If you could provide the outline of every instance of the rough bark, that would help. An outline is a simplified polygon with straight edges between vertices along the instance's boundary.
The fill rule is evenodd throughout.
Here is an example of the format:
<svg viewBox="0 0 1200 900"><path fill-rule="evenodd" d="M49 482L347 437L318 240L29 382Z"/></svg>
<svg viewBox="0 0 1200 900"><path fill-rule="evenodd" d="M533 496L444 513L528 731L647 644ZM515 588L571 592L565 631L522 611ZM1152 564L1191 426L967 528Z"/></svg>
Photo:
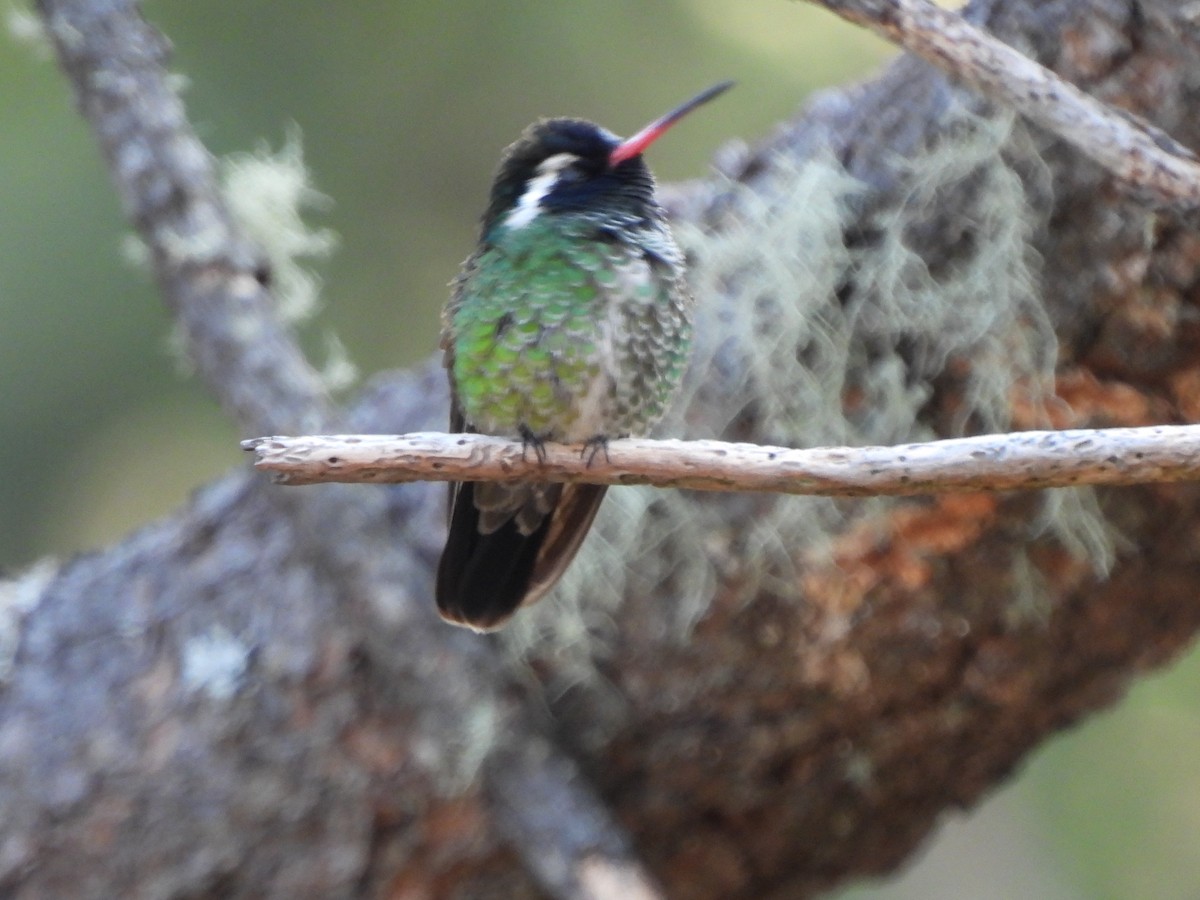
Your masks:
<svg viewBox="0 0 1200 900"><path fill-rule="evenodd" d="M651 591L631 592L614 621L600 689L561 690L565 674L552 653L514 663L494 642L437 623L428 591L441 533L442 494L432 486L280 488L241 472L201 491L186 508L108 550L0 586L0 663L0 892L14 897L581 896L603 896L622 874L645 886L639 858L672 897L801 897L858 874L887 872L906 859L944 810L973 804L1052 732L1118 699L1133 677L1177 655L1200 626L1200 543L1200 488L1192 484L1102 489L1102 508L1127 539L1106 579L1077 551L1031 527L1041 512L1035 494L970 495L898 501L842 533L823 562L796 551L801 600L763 585L748 599L732 559L709 609L684 641L661 627L661 603ZM269 273L229 226L204 156L173 97L160 94L164 43L127 2L42 0L51 34L203 376L249 435L327 427L394 433L441 428L446 391L437 365L377 379L348 416L332 411L316 377L270 313ZM1152 425L1196 418L1200 238L1170 217L1157 217L1076 152L1039 134L1047 178L1030 173L1028 191L1045 209L1043 294L1059 338L1060 427ZM1188 146L1200 146L1200 43L1186 4L1108 0L992 1L973 5L973 19L1107 103L1144 116ZM769 140L725 163L736 184L769 193L774 173L828 146L868 188L862 217L906 194L902 161L938 137L949 100L969 96L925 63L903 58L871 84L826 94ZM963 197L948 191L909 231L931 268L950 265L971 243L958 216ZM676 217L725 228L732 189L714 181L672 196ZM954 359L936 380L922 419L944 434L958 418L960 382ZM1041 603L1036 614L1014 608L1016 556L1030 560ZM728 439L761 438L751 409ZM733 527L754 506L722 500ZM1038 417L1014 404L1015 422L1040 425ZM145 108L168 112L146 133Z"/></svg>

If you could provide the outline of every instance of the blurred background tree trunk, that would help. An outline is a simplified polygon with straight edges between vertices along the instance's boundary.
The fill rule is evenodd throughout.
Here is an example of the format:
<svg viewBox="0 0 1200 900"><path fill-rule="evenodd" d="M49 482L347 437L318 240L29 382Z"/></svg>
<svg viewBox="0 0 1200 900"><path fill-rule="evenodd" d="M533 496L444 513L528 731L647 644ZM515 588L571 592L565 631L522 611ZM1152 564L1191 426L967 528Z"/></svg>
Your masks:
<svg viewBox="0 0 1200 900"><path fill-rule="evenodd" d="M584 889L580 861L640 859L671 897L805 897L856 876L885 874L907 860L944 812L976 803L1051 733L1118 699L1135 676L1176 656L1200 626L1200 490L1193 485L908 499L871 503L618 491L572 581L501 637L480 637L440 624L432 610L431 573L443 533L444 496L437 486L280 488L240 470L199 491L183 509L101 552L37 566L1 586L0 886L15 897L575 896ZM720 155L718 176L663 192L689 255L702 314L698 353L675 434L790 444L900 440L1011 427L1090 427L1195 421L1200 240L1187 224L1127 196L1098 166L917 61L902 57L869 83L823 94L767 140ZM374 378L346 412L335 408L277 312L275 265L245 239L205 160L189 155L190 129L158 91L161 46L128 3L45 1L49 31L141 236L193 364L244 432L316 429L398 432L444 428L446 389L438 360ZM1172 2L971 3L969 17L1094 95L1196 147L1200 57L1195 10ZM95 78L121 52L137 56L129 81Z"/></svg>

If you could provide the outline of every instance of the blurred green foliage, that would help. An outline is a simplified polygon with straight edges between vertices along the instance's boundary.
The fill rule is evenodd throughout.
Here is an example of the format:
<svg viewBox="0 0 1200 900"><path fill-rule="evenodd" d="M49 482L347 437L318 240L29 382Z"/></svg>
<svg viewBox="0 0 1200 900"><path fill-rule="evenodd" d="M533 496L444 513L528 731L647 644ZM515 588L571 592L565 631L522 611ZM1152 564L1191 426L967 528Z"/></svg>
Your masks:
<svg viewBox="0 0 1200 900"><path fill-rule="evenodd" d="M212 152L220 155L284 143L289 127L298 124L315 185L334 201L313 223L339 233L342 247L323 269L325 307L304 330L312 347L336 332L363 373L411 363L433 352L446 284L469 249L499 151L539 115L580 114L625 135L701 87L730 76L738 88L655 147L651 164L665 181L702 176L716 147L735 136L753 140L793 113L810 89L860 76L889 54L883 45L808 5L772 0L736 4L719 0L533 0L519 4L296 0L287 4L156 0L146 14L172 38L191 116ZM16 569L44 553L68 554L105 545L184 501L188 492L241 460L234 433L201 387L185 377L168 347L169 321L149 277L121 256L128 231L98 155L59 72L36 48L0 36L0 472L0 568ZM1200 865L1193 844L1200 829L1199 666L1194 655L1185 665L1139 690L1137 700L1042 751L1017 789L1083 897L1200 896Z"/></svg>

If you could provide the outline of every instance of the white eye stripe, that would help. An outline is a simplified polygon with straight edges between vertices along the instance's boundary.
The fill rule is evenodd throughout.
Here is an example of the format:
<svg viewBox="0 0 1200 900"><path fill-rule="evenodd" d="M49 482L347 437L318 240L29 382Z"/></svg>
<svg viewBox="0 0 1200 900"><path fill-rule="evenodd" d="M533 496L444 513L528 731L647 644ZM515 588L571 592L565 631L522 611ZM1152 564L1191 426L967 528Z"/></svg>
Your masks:
<svg viewBox="0 0 1200 900"><path fill-rule="evenodd" d="M550 174L556 174L578 160L580 158L574 154L564 152L550 156L537 165L536 174L538 176Z"/></svg>
<svg viewBox="0 0 1200 900"><path fill-rule="evenodd" d="M550 192L562 171L579 159L576 155L568 153L559 153L546 158L537 167L535 174L528 182L525 190L505 219L505 225L511 229L519 229L528 225L537 217L542 199Z"/></svg>

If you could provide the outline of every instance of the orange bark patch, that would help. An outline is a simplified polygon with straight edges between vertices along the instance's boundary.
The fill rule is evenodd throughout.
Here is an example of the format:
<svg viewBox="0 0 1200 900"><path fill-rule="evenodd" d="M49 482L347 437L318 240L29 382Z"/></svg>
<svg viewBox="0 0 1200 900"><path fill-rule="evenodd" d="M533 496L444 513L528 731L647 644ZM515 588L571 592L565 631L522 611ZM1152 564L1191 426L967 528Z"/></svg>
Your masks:
<svg viewBox="0 0 1200 900"><path fill-rule="evenodd" d="M882 523L876 519L848 531L834 545L831 565L810 567L802 578L805 596L825 613L845 616L857 609L868 591L886 581L909 593L927 586L933 575L932 558L959 552L977 540L994 517L998 501L994 494L943 494L926 504L905 506L897 510Z"/></svg>
<svg viewBox="0 0 1200 900"><path fill-rule="evenodd" d="M406 756L404 748L408 745L396 735L381 727L379 721L365 720L349 729L345 735L344 742L351 756L362 764L367 770L378 773L392 773L398 769Z"/></svg>
<svg viewBox="0 0 1200 900"><path fill-rule="evenodd" d="M1200 421L1200 364L1176 372L1168 380L1169 390L1182 418L1187 421L1192 422Z"/></svg>
<svg viewBox="0 0 1200 900"><path fill-rule="evenodd" d="M1054 428L1105 427L1131 427L1156 424L1166 421L1166 410L1152 398L1125 383L1100 380L1088 371L1074 369L1063 373L1057 378L1056 391L1067 406L1056 411Z"/></svg>

